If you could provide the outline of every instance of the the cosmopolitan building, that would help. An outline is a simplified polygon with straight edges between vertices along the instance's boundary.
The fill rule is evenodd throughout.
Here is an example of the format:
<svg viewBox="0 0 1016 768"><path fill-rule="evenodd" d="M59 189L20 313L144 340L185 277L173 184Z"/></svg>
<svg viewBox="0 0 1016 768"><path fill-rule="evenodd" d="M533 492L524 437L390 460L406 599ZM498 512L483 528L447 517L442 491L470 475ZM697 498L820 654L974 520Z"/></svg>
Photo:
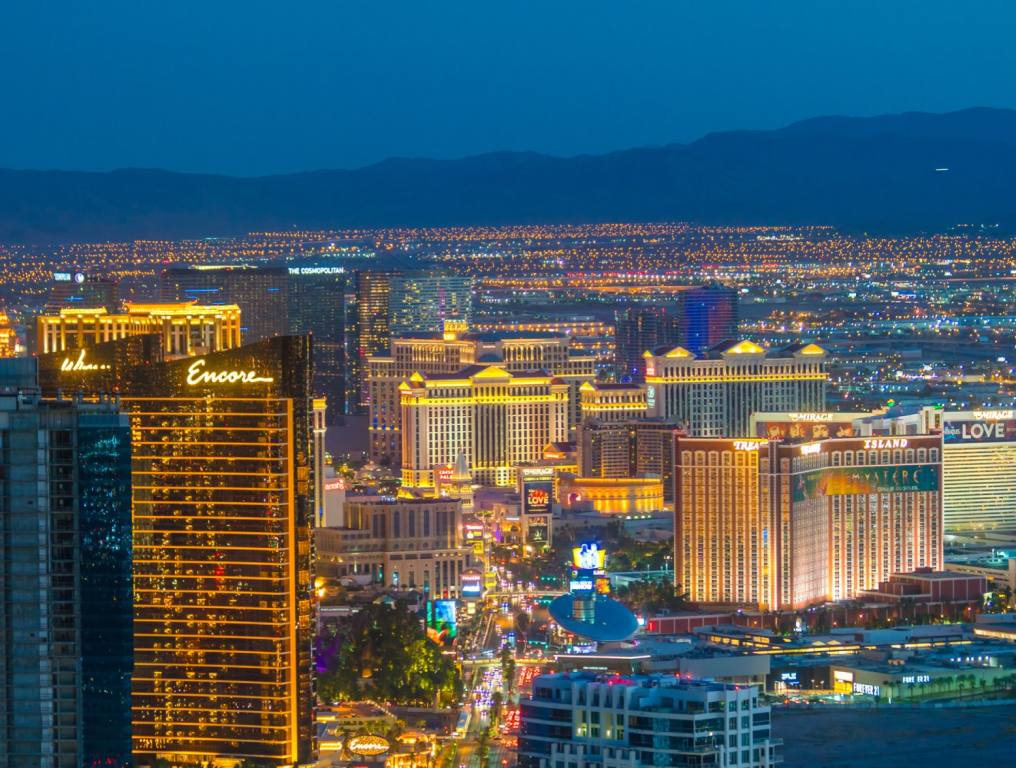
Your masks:
<svg viewBox="0 0 1016 768"><path fill-rule="evenodd" d="M288 301L289 309L289 333L296 335L312 334L314 360L313 387L314 395L326 397L328 424L337 424L346 410L346 311L345 300L347 277L342 266L306 266L288 267L289 283Z"/></svg>
<svg viewBox="0 0 1016 768"><path fill-rule="evenodd" d="M750 341L738 341L714 348L702 358L680 346L645 353L648 415L679 421L691 435L705 437L748 437L751 433L750 416L755 411L817 411L824 410L827 378L825 350L815 344L799 344L779 350L768 350Z"/></svg>
<svg viewBox="0 0 1016 768"><path fill-rule="evenodd" d="M460 575L469 567L472 548L464 542L462 531L462 506L459 500L399 499L376 497L348 497L344 506L344 526L319 528L313 533L319 575L337 578L359 576L375 584L425 591L430 597L459 597Z"/></svg>
<svg viewBox="0 0 1016 768"><path fill-rule="evenodd" d="M672 309L664 306L631 306L615 312L615 370L619 379L624 380L629 378L637 383L643 381L646 374L646 360L642 353L660 347L670 347L680 342L680 330L678 321Z"/></svg>
<svg viewBox="0 0 1016 768"><path fill-rule="evenodd" d="M749 768L769 766L782 762L776 750L779 743L771 738L770 707L761 701L758 687L689 680L669 675L627 676L574 672L539 676L534 680L532 695L520 699L519 768L640 768L644 766L743 766Z"/></svg>
<svg viewBox="0 0 1016 768"><path fill-rule="evenodd" d="M184 764L224 758L281 766L309 760L313 751L311 724L311 541L314 475L310 343L306 337L280 337L212 354L166 360L159 335L130 338L90 348L91 368L64 368L62 352L39 358L44 387L96 392L120 390L122 408L129 414L132 438L134 634L133 749L138 765L151 765L161 758Z"/></svg>
<svg viewBox="0 0 1016 768"><path fill-rule="evenodd" d="M792 609L823 601L848 599L889 579L892 574L911 572L919 568L942 569L943 537L941 476L942 444L940 435L902 438L839 438L807 443L744 439L740 440L692 438L678 435L675 446L675 579L697 602L745 604L772 609Z"/></svg>
<svg viewBox="0 0 1016 768"><path fill-rule="evenodd" d="M368 361L367 384L369 407L370 453L375 461L387 458L395 463L399 461L402 421L400 386L414 375L435 376L451 375L473 364L496 364L508 372L517 373L539 370L556 377L567 385L567 429L574 427L580 415L580 387L595 379L595 360L593 356L575 354L568 335L538 332L494 333L470 333L462 322L447 322L443 333L422 333L392 339L389 354L371 356Z"/></svg>
<svg viewBox="0 0 1016 768"><path fill-rule="evenodd" d="M426 489L435 487L437 469L455 465L461 453L476 483L491 486L515 485L517 466L539 462L547 445L567 439L568 384L542 371L513 373L498 365L471 365L454 374L427 376L416 373L400 385L402 413L402 483L405 487Z"/></svg>

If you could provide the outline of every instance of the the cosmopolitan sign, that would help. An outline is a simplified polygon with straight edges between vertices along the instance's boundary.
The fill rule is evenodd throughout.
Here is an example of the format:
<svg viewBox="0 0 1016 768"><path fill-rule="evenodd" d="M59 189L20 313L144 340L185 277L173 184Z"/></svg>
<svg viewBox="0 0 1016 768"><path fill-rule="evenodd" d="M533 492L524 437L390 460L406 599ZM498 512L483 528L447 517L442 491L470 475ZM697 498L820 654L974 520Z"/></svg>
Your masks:
<svg viewBox="0 0 1016 768"><path fill-rule="evenodd" d="M205 358L198 358L188 368L186 380L187 385L194 386L203 384L254 383L270 383L274 381L274 377L259 376L255 370L248 370L226 369L220 370L207 370Z"/></svg>

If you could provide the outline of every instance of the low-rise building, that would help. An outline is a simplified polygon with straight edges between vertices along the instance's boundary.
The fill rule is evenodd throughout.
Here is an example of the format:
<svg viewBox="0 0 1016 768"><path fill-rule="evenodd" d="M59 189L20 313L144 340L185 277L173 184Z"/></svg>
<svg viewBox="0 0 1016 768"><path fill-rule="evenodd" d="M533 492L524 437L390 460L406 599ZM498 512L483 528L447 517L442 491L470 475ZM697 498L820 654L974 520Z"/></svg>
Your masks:
<svg viewBox="0 0 1016 768"><path fill-rule="evenodd" d="M877 588L861 591L858 596L861 600L895 603L907 602L934 603L979 603L987 588L987 581L984 576L960 573L952 571L932 571L928 569L922 569L911 573L894 574L886 581L881 581Z"/></svg>
<svg viewBox="0 0 1016 768"><path fill-rule="evenodd" d="M779 762L778 742L770 737L770 708L760 701L758 687L681 679L670 675L637 676L599 675L587 671L540 676L533 682L533 694L520 700L519 768L638 768L645 766L716 765L769 766Z"/></svg>
<svg viewBox="0 0 1016 768"><path fill-rule="evenodd" d="M569 510L591 510L604 515L637 515L648 514L664 509L663 482L658 478L597 478L563 477L560 484L560 495L562 507Z"/></svg>
<svg viewBox="0 0 1016 768"><path fill-rule="evenodd" d="M457 500L409 499L373 496L369 497L346 497L343 527L322 527L314 531L318 575L338 579L360 576L367 585L422 589L432 596L458 597L461 574L470 566L472 550L463 540L461 502Z"/></svg>

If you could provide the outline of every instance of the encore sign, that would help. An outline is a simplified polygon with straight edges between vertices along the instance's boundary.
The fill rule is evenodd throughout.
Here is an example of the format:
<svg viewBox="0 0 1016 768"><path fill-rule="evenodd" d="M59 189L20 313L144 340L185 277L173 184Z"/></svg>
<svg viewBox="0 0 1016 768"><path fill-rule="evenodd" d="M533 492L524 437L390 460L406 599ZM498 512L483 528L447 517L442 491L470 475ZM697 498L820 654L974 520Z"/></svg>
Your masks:
<svg viewBox="0 0 1016 768"><path fill-rule="evenodd" d="M217 371L205 370L206 361L200 357L189 366L186 379L187 385L192 386L203 384L250 383L269 383L275 380L271 377L258 376L256 372L252 370L245 371L241 370L221 370Z"/></svg>

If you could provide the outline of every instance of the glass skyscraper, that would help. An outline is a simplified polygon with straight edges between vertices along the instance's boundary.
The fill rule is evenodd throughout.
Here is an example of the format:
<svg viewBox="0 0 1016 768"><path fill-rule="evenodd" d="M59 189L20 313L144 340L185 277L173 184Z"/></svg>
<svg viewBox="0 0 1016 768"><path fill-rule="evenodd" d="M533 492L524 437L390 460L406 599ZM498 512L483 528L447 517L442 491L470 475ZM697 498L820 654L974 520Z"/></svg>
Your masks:
<svg viewBox="0 0 1016 768"><path fill-rule="evenodd" d="M344 268L331 266L301 266L289 268L289 332L294 335L312 334L313 338L313 394L327 398L326 418L329 425L340 423L342 415L346 412L346 317L345 301L347 278Z"/></svg>
<svg viewBox="0 0 1016 768"><path fill-rule="evenodd" d="M672 308L661 306L631 306L615 312L615 368L619 380L643 381L645 377L645 361L643 357L644 352L663 346L673 345L679 342L679 327Z"/></svg>
<svg viewBox="0 0 1016 768"><path fill-rule="evenodd" d="M83 765L120 766L128 764L131 752L131 677L133 666L133 614L131 524L131 449L129 421L126 415L112 409L80 409L78 420L77 458L79 491L78 528L81 551L80 574Z"/></svg>
<svg viewBox="0 0 1016 768"><path fill-rule="evenodd" d="M243 324L241 330L244 342L251 342L288 333L288 270L282 266L238 264L232 265L171 266L161 274L162 301L196 301L200 305L235 304L240 307Z"/></svg>
<svg viewBox="0 0 1016 768"><path fill-rule="evenodd" d="M0 648L0 764L9 768L76 768L93 765L122 766L130 761L130 681L132 658L130 479L130 429L116 402L105 398L97 402L42 397L36 377L36 360L25 357L0 363L0 534L3 566L0 570L0 622L4 635Z"/></svg>
<svg viewBox="0 0 1016 768"><path fill-rule="evenodd" d="M414 271L394 275L391 280L390 309L390 332L392 336L422 332L439 332L443 330L445 321L450 320L460 321L468 325L472 318L472 305L473 277L430 271Z"/></svg>
<svg viewBox="0 0 1016 768"><path fill-rule="evenodd" d="M677 316L677 323L680 330L678 343L690 352L700 356L713 347L725 341L737 338L738 332L738 295L735 290L715 283L683 291L678 295Z"/></svg>

